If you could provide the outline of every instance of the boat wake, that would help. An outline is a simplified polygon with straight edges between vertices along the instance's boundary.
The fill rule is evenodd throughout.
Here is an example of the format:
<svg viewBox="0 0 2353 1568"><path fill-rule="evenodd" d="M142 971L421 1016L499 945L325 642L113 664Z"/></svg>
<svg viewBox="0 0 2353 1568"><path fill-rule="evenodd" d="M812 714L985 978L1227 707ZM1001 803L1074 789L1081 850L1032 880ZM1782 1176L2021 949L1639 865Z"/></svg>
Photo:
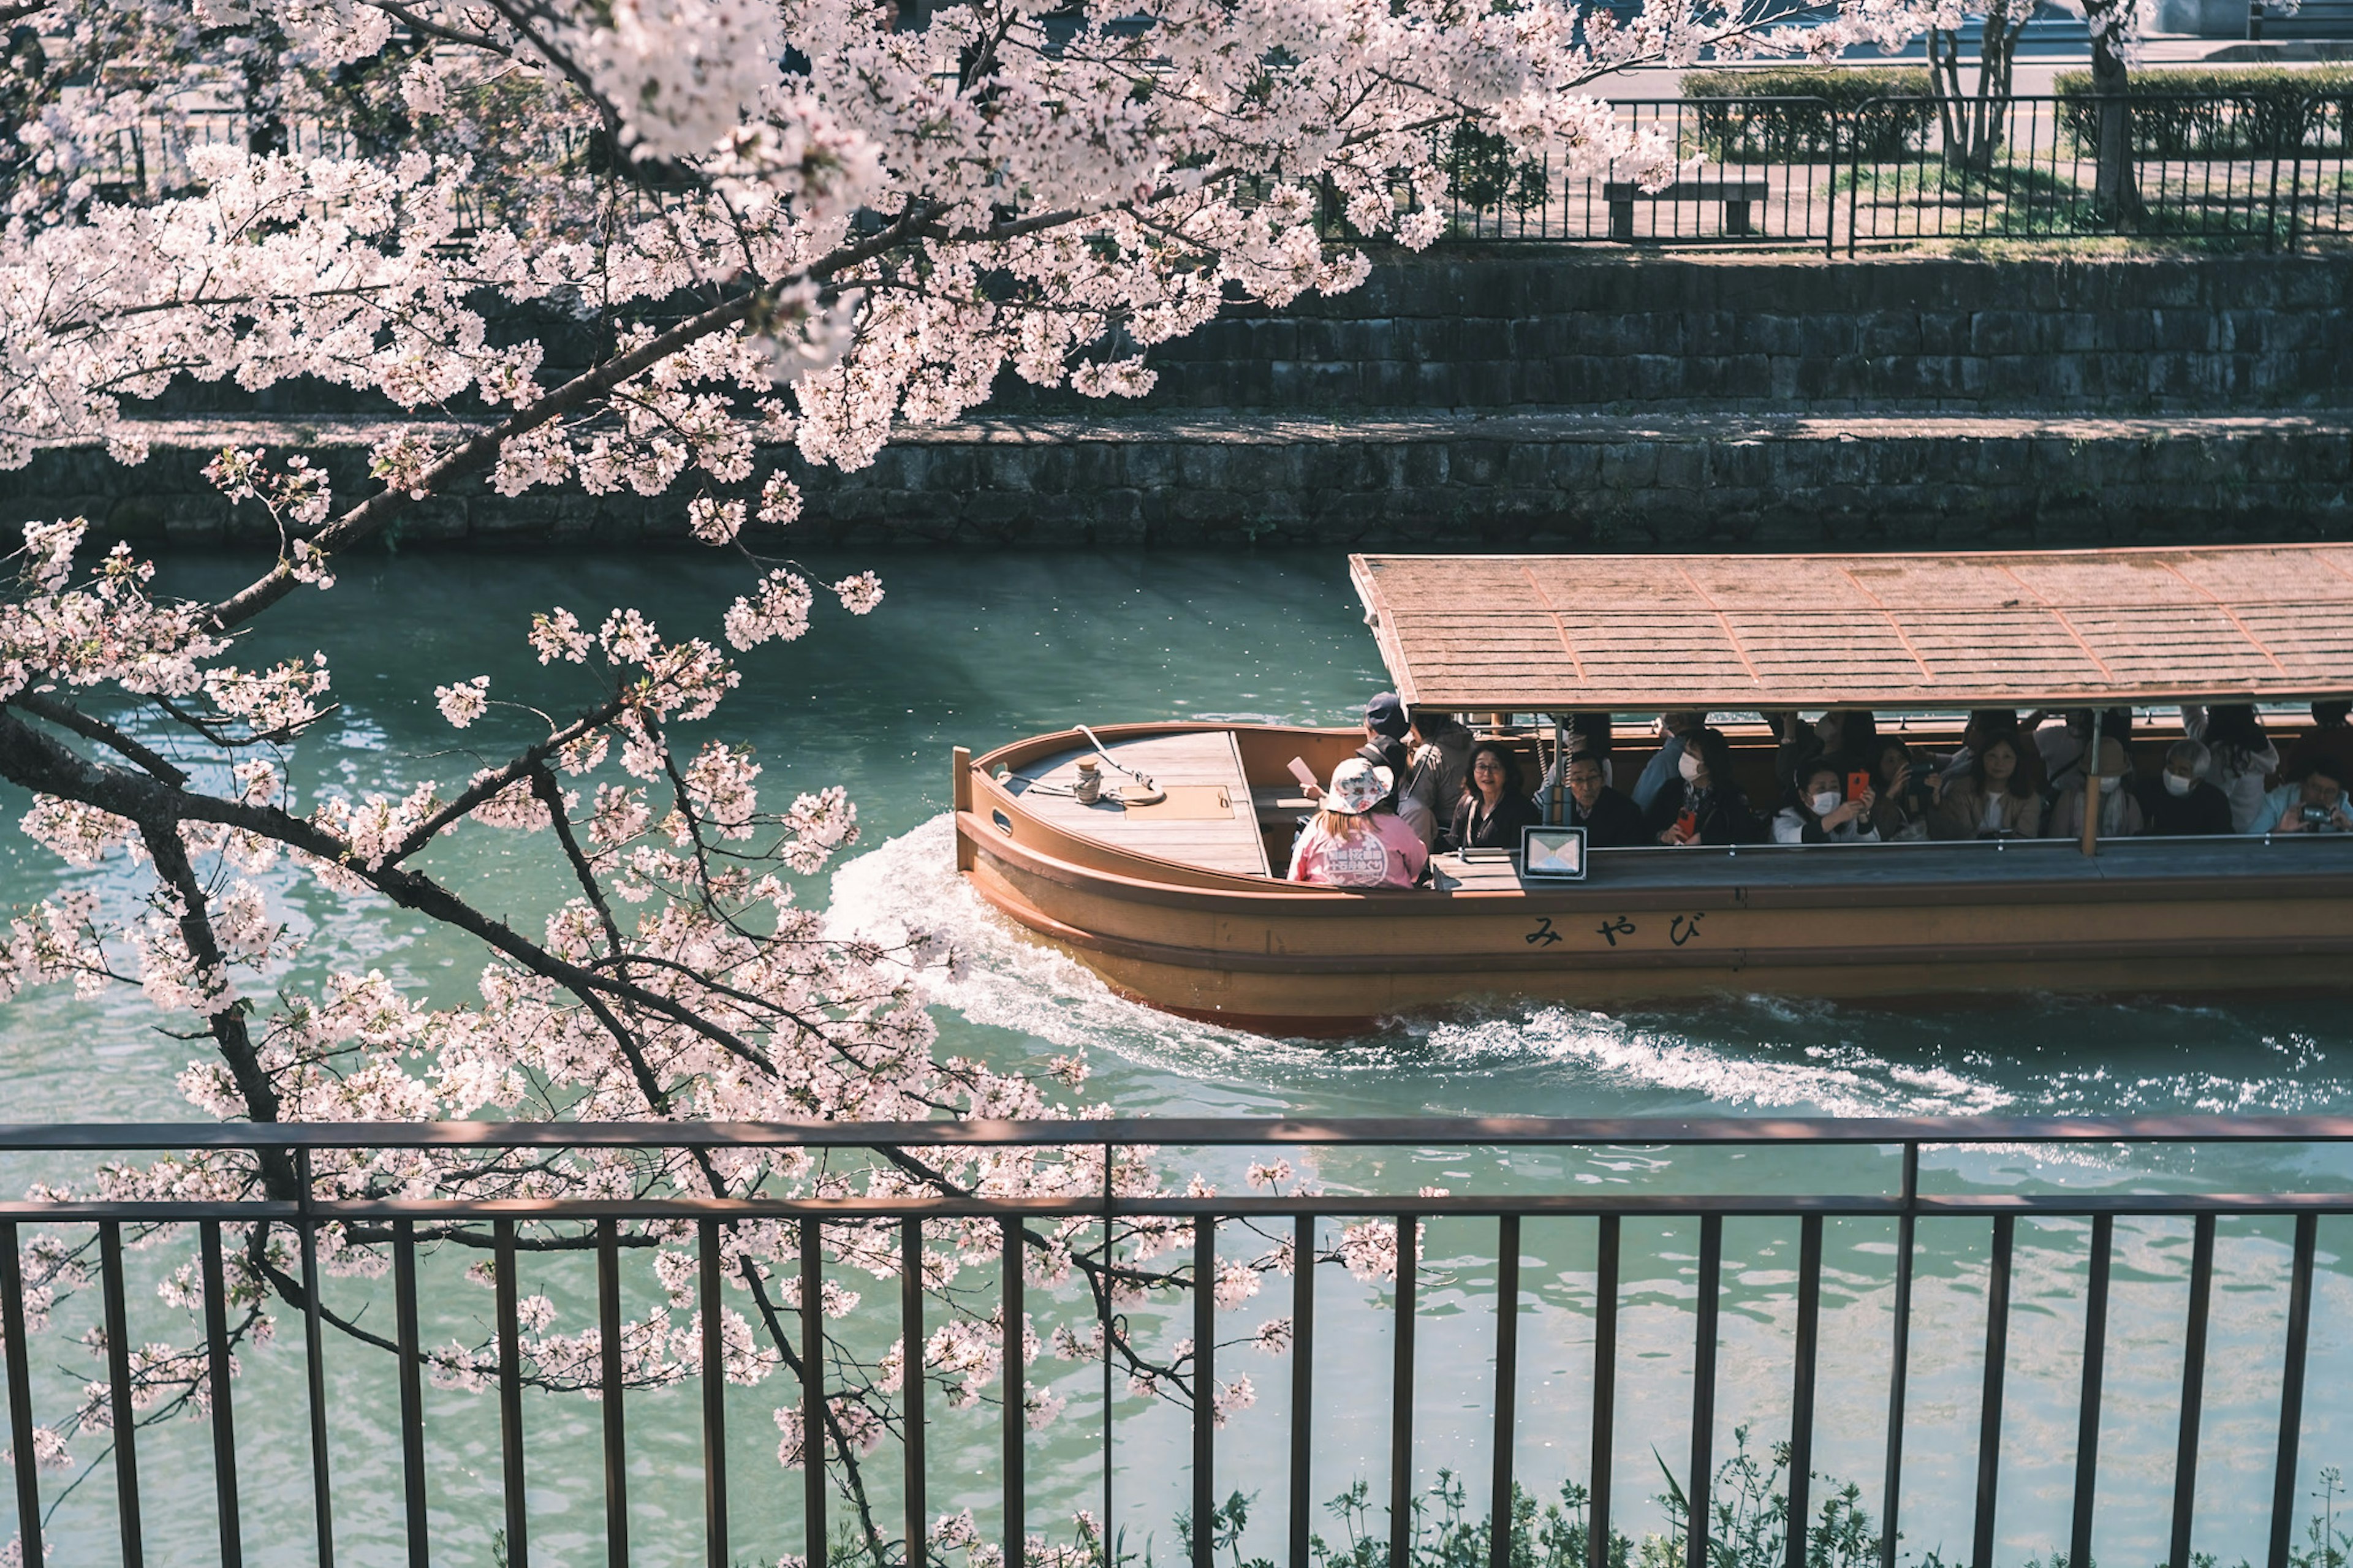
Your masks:
<svg viewBox="0 0 2353 1568"><path fill-rule="evenodd" d="M1498 1005L1452 1020L1399 1022L1374 1035L1340 1044L1277 1040L1174 1016L1122 999L1076 960L1028 936L988 907L955 871L952 818L944 813L837 869L828 928L890 942L916 925L951 934L965 959L958 973L927 971L917 978L929 1002L976 1026L1009 1031L1057 1050L1105 1049L1135 1067L1241 1098L1232 1108L1335 1114L1404 1111L1568 1115L1692 1112L1859 1115L1988 1114L2011 1108L2014 1095L1988 1075L1957 1067L1893 1059L1854 1041L1884 1021L1825 1005L1762 999L1620 1016L1572 1009Z"/></svg>

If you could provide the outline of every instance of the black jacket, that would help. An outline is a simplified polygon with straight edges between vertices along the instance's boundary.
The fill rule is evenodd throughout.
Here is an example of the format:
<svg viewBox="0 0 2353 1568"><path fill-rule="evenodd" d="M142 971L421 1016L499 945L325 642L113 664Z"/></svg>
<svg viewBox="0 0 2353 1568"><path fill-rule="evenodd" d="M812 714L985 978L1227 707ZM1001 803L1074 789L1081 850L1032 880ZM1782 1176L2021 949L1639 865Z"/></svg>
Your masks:
<svg viewBox="0 0 2353 1568"><path fill-rule="evenodd" d="M1521 849L1524 828L1542 823L1541 815L1532 802L1522 795L1505 795L1492 814L1484 813L1482 801L1467 792L1458 802L1449 829L1441 837L1441 846L1448 849Z"/></svg>
<svg viewBox="0 0 2353 1568"><path fill-rule="evenodd" d="M1580 809L1573 795L1564 795L1566 826L1586 827L1588 847L1600 848L1641 847L1655 842L1655 835L1646 830L1641 812L1630 797L1606 785L1597 799L1589 816Z"/></svg>
<svg viewBox="0 0 2353 1568"><path fill-rule="evenodd" d="M1694 795L1693 787L1681 777L1672 778L1654 799L1644 824L1651 843L1674 824L1684 809L1687 796L1693 797L1698 820L1698 842L1711 847L1760 842L1767 830L1751 811L1744 795L1736 789L1715 789Z"/></svg>
<svg viewBox="0 0 2353 1568"><path fill-rule="evenodd" d="M2230 798L2213 784L2200 778L2186 795L2175 796L2164 788L2160 778L2140 780L2135 793L2147 825L2146 831L2150 836L2229 836L2232 831Z"/></svg>

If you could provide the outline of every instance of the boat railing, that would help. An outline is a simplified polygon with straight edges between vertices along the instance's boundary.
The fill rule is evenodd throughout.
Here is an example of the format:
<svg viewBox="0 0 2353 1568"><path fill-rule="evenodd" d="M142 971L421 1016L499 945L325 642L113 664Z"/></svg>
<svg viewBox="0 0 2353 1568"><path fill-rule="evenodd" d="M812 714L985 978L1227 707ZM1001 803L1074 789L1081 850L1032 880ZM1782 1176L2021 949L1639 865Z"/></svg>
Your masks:
<svg viewBox="0 0 2353 1568"><path fill-rule="evenodd" d="M663 1562L797 1550L824 1568L846 1511L876 1565L941 1561L933 1505L976 1505L1005 1563L1124 1563L1176 1504L1193 1568L1240 1554L1245 1522L1219 1492L1219 1454L1263 1477L1260 1554L1304 1568L1335 1446L1318 1414L1362 1404L1387 1369L1388 1563L1437 1562L1426 1481L1439 1466L1482 1479L1489 1518L1520 1521L1444 1559L1508 1568L1529 1543L1519 1479L1551 1445L1583 1453L1562 1496L1582 1512L1588 1568L1614 1563L1654 1451L1684 1510L1667 1522L1686 1563L1712 1563L1724 1393L1788 1378L1780 1479L1790 1568L1821 1559L1819 1410L1885 1409L1873 1510L1881 1568L1894 1568L1904 1502L1946 1500L1905 1468L1916 1274L1983 1300L1968 1562L1992 1568L2004 1468L2006 1394L2052 1395L2056 1295L2081 1306L2080 1371L2060 1394L2076 1418L2068 1563L2091 1562L2107 1356L2149 1354L2148 1330L2110 1333L2112 1292L2160 1278L2188 1232L2179 1399L2158 1413L2130 1386L2131 1416L2175 1436L2168 1563L2188 1568L2198 1542L2209 1343L2231 1336L2231 1431L2245 1431L2249 1358L2277 1375L2265 1564L2287 1568L2310 1464L2301 1445L2317 1268L2340 1273L2353 1185L2345 1170L2353 1117L2198 1116L2140 1118L1130 1120L855 1124L576 1123L56 1125L0 1128L0 1174L26 1180L167 1154L182 1183L125 1183L141 1196L56 1199L54 1185L0 1206L0 1321L21 1561L35 1562L69 1500L84 1561L110 1521L124 1563L140 1563L159 1515L185 1547L191 1516L216 1510L222 1561L237 1564L258 1468L280 1526L308 1505L322 1563L342 1546L373 1560L472 1561L447 1538L463 1521L527 1568L536 1485L603 1497L607 1562L628 1563L633 1431L687 1418L624 1359L625 1308L659 1300L619 1261L670 1247L669 1305L699 1330L674 1381L700 1386L701 1547L665 1541ZM1035 1466L1029 1400L1003 1400L979 1437L939 1365L909 1394L872 1371L877 1345L919 1345L953 1316L1018 1368L1031 1315L1077 1331L1065 1372L1041 1355L1028 1375L1100 1455L1093 1480L1067 1442ZM728 1383L723 1303L739 1287L760 1300L785 1394L827 1461L802 1470L797 1521ZM164 1302L195 1339L185 1409L210 1426L212 1461L139 1472L153 1427L153 1301L132 1302L141 1249L187 1242L195 1259L164 1279ZM517 1294L570 1266L598 1324L580 1352L600 1432L601 1483L588 1478L575 1413L523 1398L548 1370L518 1325ZM273 1292L301 1315L301 1414L264 1410L264 1426L308 1430L308 1455L241 1451L234 1363L269 1359L245 1330L266 1258ZM432 1295L489 1263L497 1321L463 1369L497 1405L498 1446L479 1464L447 1396L424 1397L457 1352L425 1349L420 1300L439 1329L474 1314ZM347 1359L390 1357L398 1387L397 1501L337 1493L330 1447L381 1430L375 1413L329 1401ZM1103 1175L1026 1195L996 1195L905 1173L976 1154ZM70 1481L40 1471L47 1403L86 1401L105 1450ZM524 1175L618 1156L636 1162L617 1196L530 1198ZM754 1151L806 1157L831 1173L821 1197L791 1163L713 1197L696 1173ZM1654 1306L1681 1300L1688 1405L1659 1395ZM1249 1410L1242 1359L1287 1346L1288 1411ZM927 1246L994 1263L945 1299L907 1280ZM1076 1502L1101 1511L1072 1553L1039 1559L1032 1526ZM865 1436L828 1415L847 1398L885 1400L887 1419ZM2028 1262L2039 1349L2012 1352L2020 1280ZM2261 1182L2216 1183L2197 1157L2228 1145ZM1166 1403L1185 1408L1189 1473L1171 1473ZM1542 1331L1547 1392L1529 1398L1523 1334ZM1455 1361L1427 1370L1417 1335L1435 1315ZM1859 1302L1883 1329L1884 1353L1852 1354ZM81 1481L111 1467L113 1521ZM1624 1353L1629 1303L1643 1310L1642 1358ZM370 1251L381 1268L322 1268L347 1247ZM1484 1378L1488 1392L1466 1439L1460 1409ZM1467 1310L1488 1343L1461 1363ZM863 1173L886 1168L902 1181L877 1196ZM1824 1355L1826 1310L1848 1354ZM835 1310L835 1280L870 1299ZM1770 1328L1726 1337L1725 1315ZM97 1354L97 1383L65 1363ZM661 1463L691 1475L678 1439Z"/></svg>

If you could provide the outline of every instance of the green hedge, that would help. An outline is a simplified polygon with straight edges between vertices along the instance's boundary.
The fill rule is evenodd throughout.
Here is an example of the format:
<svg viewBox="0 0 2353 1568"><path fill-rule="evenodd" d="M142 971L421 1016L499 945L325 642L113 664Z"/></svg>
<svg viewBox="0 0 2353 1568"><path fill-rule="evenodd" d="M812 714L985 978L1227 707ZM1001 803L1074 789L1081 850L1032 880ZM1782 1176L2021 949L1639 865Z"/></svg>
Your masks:
<svg viewBox="0 0 2353 1568"><path fill-rule="evenodd" d="M2132 142L2139 154L2162 157L2279 156L2295 153L2345 151L2348 121L2353 119L2353 68L2325 66L2303 69L2269 66L2143 68L2132 74L2126 96L2131 102ZM2096 110L2091 73L2081 69L2060 72L2054 82L2063 126L2078 145L2090 153L2097 142Z"/></svg>
<svg viewBox="0 0 2353 1568"><path fill-rule="evenodd" d="M1685 99L1729 100L1701 104L1696 110L1701 152L1714 161L1727 163L1820 161L1836 153L1878 159L1902 157L1936 117L1929 74L1925 67L1865 68L1788 67L1760 69L1691 71L1681 77L1680 90ZM1845 140L1837 143L1832 114L1843 121ZM1767 100L1809 100L1812 102L1773 102Z"/></svg>

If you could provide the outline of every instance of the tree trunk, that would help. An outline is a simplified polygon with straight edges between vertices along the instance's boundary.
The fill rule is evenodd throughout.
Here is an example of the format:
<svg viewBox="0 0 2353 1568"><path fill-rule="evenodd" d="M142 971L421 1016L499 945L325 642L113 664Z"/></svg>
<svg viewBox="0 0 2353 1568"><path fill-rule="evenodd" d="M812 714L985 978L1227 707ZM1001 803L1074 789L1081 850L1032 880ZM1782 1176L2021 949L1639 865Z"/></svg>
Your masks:
<svg viewBox="0 0 2353 1568"><path fill-rule="evenodd" d="M2015 16L2006 0L1995 0L1983 14L1977 83L1973 91L1963 90L1957 31L1932 28L1926 36L1932 90L1937 100L1946 166L1979 174L1990 174L2003 142L2012 90L2014 54L2020 32L2032 5L2018 6Z"/></svg>
<svg viewBox="0 0 2353 1568"><path fill-rule="evenodd" d="M2126 25L2116 0L2087 6L2087 18L2091 24L2093 87L2097 99L2094 200L2097 210L2121 228L2129 228L2144 211L2137 187L2128 100L2129 78L2119 35Z"/></svg>

